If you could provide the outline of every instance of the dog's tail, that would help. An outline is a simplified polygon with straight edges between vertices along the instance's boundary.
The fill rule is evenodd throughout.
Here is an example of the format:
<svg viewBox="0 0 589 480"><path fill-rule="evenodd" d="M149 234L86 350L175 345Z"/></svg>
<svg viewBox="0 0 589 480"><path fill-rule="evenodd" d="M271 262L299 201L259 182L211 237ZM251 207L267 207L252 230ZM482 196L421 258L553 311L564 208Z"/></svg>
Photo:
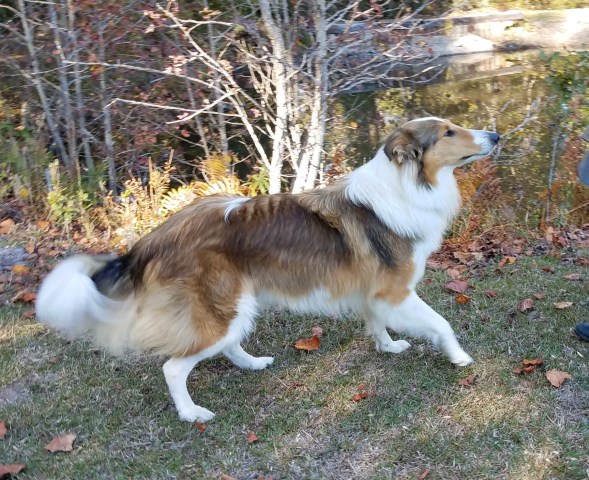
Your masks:
<svg viewBox="0 0 589 480"><path fill-rule="evenodd" d="M41 322L69 336L81 336L87 333L95 341L116 353L128 348L126 338L134 310L134 302L133 287L129 272L127 257L114 258L106 256L77 255L62 262L43 280L36 301L36 315Z"/></svg>

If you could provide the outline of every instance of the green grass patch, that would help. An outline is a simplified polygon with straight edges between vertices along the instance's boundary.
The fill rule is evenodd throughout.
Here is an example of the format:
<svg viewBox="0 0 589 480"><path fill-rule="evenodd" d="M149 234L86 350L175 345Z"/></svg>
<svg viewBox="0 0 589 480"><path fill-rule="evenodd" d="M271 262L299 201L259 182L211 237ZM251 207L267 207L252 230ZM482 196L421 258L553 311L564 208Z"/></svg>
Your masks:
<svg viewBox="0 0 589 480"><path fill-rule="evenodd" d="M166 359L134 355L117 359L81 341L62 339L22 314L25 308L5 305L0 312L0 417L8 426L8 434L0 443L0 463L23 463L28 466L19 479L130 479L181 479L220 478L223 473L239 479L256 479L263 475L275 479L354 479L416 478L428 468L427 479L564 479L587 478L589 434L589 344L575 339L570 330L579 321L589 321L588 269L547 257L526 257L497 271L496 264L470 272L469 303L459 306L443 286L449 279L444 272L427 272L432 282L419 288L425 299L452 323L465 349L475 358L475 365L457 370L426 342L409 339L413 347L401 354L379 354L363 333L362 321L355 317L335 318L270 312L263 316L245 348L254 355L275 355L275 365L262 372L241 371L222 357L200 363L189 378L189 389L196 403L218 414L203 433L193 425L178 421L160 368ZM51 454L43 449L53 436L70 432L78 435L72 452ZM324 329L321 347L315 352L298 352L292 346L297 339L307 337L315 324ZM516 375L511 371L525 358L544 358L545 367L529 375ZM568 371L574 378L559 389L551 387L543 373L552 368ZM532 311L520 314L517 303L537 292L545 294ZM376 394L358 402L351 401L361 384ZM459 387L457 381L476 373L475 384L470 388ZM572 281L562 278L569 273L582 273L585 281ZM573 301L572 308L555 310L553 302ZM260 441L247 444L247 431L255 431ZM555 274L542 271L542 266L554 266ZM487 296L489 289L497 292L495 299Z"/></svg>

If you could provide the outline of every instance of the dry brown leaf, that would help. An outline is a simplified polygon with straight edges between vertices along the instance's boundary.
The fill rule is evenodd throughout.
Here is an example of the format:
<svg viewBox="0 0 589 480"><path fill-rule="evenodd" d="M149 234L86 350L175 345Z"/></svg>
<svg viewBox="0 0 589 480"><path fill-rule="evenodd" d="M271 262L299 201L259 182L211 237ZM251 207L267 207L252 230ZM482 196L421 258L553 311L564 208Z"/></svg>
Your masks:
<svg viewBox="0 0 589 480"><path fill-rule="evenodd" d="M466 387L470 387L473 385L476 378L476 374L472 374L464 378L458 380L458 385L461 386Z"/></svg>
<svg viewBox="0 0 589 480"><path fill-rule="evenodd" d="M450 281L445 284L445 288L448 290L458 293L464 293L468 288L468 284L465 282L461 280L456 279Z"/></svg>
<svg viewBox="0 0 589 480"><path fill-rule="evenodd" d="M27 266L20 264L16 264L12 266L12 271L14 274L21 275L25 274L29 272L29 268Z"/></svg>
<svg viewBox="0 0 589 480"><path fill-rule="evenodd" d="M19 292L11 299L11 303L18 302L31 302L35 300L37 295L35 292L32 292L27 290L23 290Z"/></svg>
<svg viewBox="0 0 589 480"><path fill-rule="evenodd" d="M543 293L534 293L533 296L537 299L541 299L545 298L545 294Z"/></svg>
<svg viewBox="0 0 589 480"><path fill-rule="evenodd" d="M534 308L534 304L535 304L534 300L530 298L525 298L527 299L522 300L518 306L518 310L523 313Z"/></svg>
<svg viewBox="0 0 589 480"><path fill-rule="evenodd" d="M34 253L35 249L35 246L34 242L30 241L32 242L28 242L25 248L26 252L30 254Z"/></svg>
<svg viewBox="0 0 589 480"><path fill-rule="evenodd" d="M539 366L543 364L545 360L538 358L534 359L524 359L522 363L524 364L522 365L531 366L529 365Z"/></svg>
<svg viewBox="0 0 589 480"><path fill-rule="evenodd" d="M248 444L250 444L258 441L258 437L257 436L253 431L249 431L247 434L246 439Z"/></svg>
<svg viewBox="0 0 589 480"><path fill-rule="evenodd" d="M485 292L485 293L488 298L496 298L497 296L497 292L493 290L489 290Z"/></svg>
<svg viewBox="0 0 589 480"><path fill-rule="evenodd" d="M557 302L553 304L555 308L560 309L565 309L571 307L573 304L573 302L565 301L561 302Z"/></svg>
<svg viewBox="0 0 589 480"><path fill-rule="evenodd" d="M323 335L323 330L322 328L318 326L314 326L311 330L313 336L319 338Z"/></svg>
<svg viewBox="0 0 589 480"><path fill-rule="evenodd" d="M557 388L561 387L561 386L566 379L571 379L573 378L569 373L554 369L552 369L546 372L546 377L553 386Z"/></svg>
<svg viewBox="0 0 589 480"><path fill-rule="evenodd" d="M0 234L5 234L9 232L15 224L15 222L11 219L6 219L1 222L0 223Z"/></svg>
<svg viewBox="0 0 589 480"><path fill-rule="evenodd" d="M35 310L31 309L29 309L22 313L23 318L34 318L35 316Z"/></svg>
<svg viewBox="0 0 589 480"><path fill-rule="evenodd" d="M38 228L44 230L49 228L50 227L50 223L51 222L47 221L39 220L41 221L37 221L36 224Z"/></svg>
<svg viewBox="0 0 589 480"><path fill-rule="evenodd" d="M426 478L429 474L431 470L428 468L426 468L419 474L418 479L421 480L425 480Z"/></svg>
<svg viewBox="0 0 589 480"><path fill-rule="evenodd" d="M555 268L552 266L544 266L543 265L542 270L549 273L555 273Z"/></svg>
<svg viewBox="0 0 589 480"><path fill-rule="evenodd" d="M6 427L5 422L0 420L0 440L2 440L4 439L7 432L7 428Z"/></svg>
<svg viewBox="0 0 589 480"><path fill-rule="evenodd" d="M574 274L565 275L564 278L568 280L575 281L579 281L583 278L582 277L581 275L577 273L572 273Z"/></svg>
<svg viewBox="0 0 589 480"><path fill-rule="evenodd" d="M467 303L471 301L471 297L468 296L464 294L458 294L455 298L455 299L457 303L462 305Z"/></svg>
<svg viewBox="0 0 589 480"><path fill-rule="evenodd" d="M195 420L194 425L198 430L202 432L206 431L208 427L204 424L197 421L196 422Z"/></svg>
<svg viewBox="0 0 589 480"><path fill-rule="evenodd" d="M506 256L502 258L502 260L498 263L498 267L501 268L507 264L512 264L516 262L517 258L513 256Z"/></svg>
<svg viewBox="0 0 589 480"><path fill-rule="evenodd" d="M312 351L318 349L320 345L320 339L316 336L306 339L301 339L297 340L294 346L296 349L301 350Z"/></svg>
<svg viewBox="0 0 589 480"><path fill-rule="evenodd" d="M512 370L513 372L517 374L521 374L523 373L528 374L532 373L536 370L537 366L533 365L528 365L530 366L521 367L517 367Z"/></svg>
<svg viewBox="0 0 589 480"><path fill-rule="evenodd" d="M222 476L221 474L220 480L237 480L236 478L229 475L223 474Z"/></svg>
<svg viewBox="0 0 589 480"><path fill-rule="evenodd" d="M365 391L361 391L353 396L352 398L351 396L351 400L355 402L358 402L368 397L368 393Z"/></svg>
<svg viewBox="0 0 589 480"><path fill-rule="evenodd" d="M45 446L45 449L52 453L57 452L68 452L73 450L73 443L76 439L76 435L72 433L69 433L61 436L57 436L52 439L50 443Z"/></svg>
<svg viewBox="0 0 589 480"><path fill-rule="evenodd" d="M447 274L454 280L459 279L459 278L461 275L460 271L459 271L456 269L452 268L448 268L446 271Z"/></svg>
<svg viewBox="0 0 589 480"><path fill-rule="evenodd" d="M15 475L19 473L25 468L25 464L0 464L0 479L3 479L8 477L12 475Z"/></svg>

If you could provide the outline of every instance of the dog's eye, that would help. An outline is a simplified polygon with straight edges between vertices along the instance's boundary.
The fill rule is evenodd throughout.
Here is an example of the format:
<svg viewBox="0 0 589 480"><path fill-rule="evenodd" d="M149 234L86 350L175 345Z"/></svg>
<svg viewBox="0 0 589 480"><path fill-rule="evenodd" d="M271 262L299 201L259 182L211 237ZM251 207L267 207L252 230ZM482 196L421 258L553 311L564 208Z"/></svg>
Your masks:
<svg viewBox="0 0 589 480"><path fill-rule="evenodd" d="M452 137L457 133L453 130L450 129L446 131L445 136L448 137Z"/></svg>

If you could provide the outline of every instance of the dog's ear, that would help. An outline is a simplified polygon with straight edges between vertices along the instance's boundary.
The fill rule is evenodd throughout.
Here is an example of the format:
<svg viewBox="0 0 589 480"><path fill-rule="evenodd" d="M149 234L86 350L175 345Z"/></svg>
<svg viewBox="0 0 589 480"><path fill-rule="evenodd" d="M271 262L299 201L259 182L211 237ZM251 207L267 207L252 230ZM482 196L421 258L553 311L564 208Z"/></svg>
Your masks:
<svg viewBox="0 0 589 480"><path fill-rule="evenodd" d="M420 144L420 143L411 132L410 132L401 128L392 132L387 139L385 143L384 150L389 160L394 161L401 165L409 161L421 161L423 154L423 149Z"/></svg>

